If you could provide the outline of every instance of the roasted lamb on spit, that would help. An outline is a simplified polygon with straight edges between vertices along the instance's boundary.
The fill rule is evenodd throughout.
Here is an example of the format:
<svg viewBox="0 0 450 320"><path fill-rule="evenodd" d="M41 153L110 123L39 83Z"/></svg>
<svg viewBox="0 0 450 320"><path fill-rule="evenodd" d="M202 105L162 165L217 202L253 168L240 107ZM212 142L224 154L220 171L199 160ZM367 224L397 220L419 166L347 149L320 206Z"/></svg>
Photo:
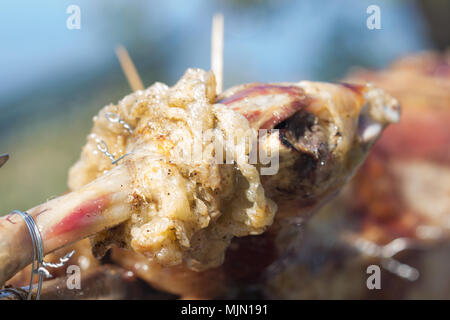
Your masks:
<svg viewBox="0 0 450 320"><path fill-rule="evenodd" d="M91 239L94 255L101 256L112 246L124 248L126 253L116 250L113 256L118 264L126 265L129 259L148 261L149 267L134 271L154 286L183 295L189 295L196 282L208 281L208 273L220 283L220 273L226 280L230 273L222 267L226 251L235 237L245 237L240 246L244 251L259 244L247 240L265 232L264 238L272 239L275 247L285 239L283 221L295 216L305 217L330 197L352 176L386 125L399 120L399 106L396 100L381 90L370 85L351 85L307 82L270 84L251 84L234 87L216 97L214 74L197 69L189 69L173 88L160 83L127 96L117 104L104 107L94 119L94 126L79 160L69 171L69 186L72 192L37 206L27 211L35 220L42 235L46 254L87 237ZM32 250L26 228L18 216L8 215L0 219L0 284L4 282L31 262ZM250 160L254 148L278 161L276 171L266 175L262 174L265 169L270 171L268 162ZM247 133L261 129L268 130L266 135L256 131L257 145L250 144ZM171 288L163 279L176 279L182 273L180 288ZM194 292L191 296L215 296L224 288L219 284L217 289L204 295ZM110 121L112 114L117 121ZM274 254L263 252L262 256Z"/></svg>

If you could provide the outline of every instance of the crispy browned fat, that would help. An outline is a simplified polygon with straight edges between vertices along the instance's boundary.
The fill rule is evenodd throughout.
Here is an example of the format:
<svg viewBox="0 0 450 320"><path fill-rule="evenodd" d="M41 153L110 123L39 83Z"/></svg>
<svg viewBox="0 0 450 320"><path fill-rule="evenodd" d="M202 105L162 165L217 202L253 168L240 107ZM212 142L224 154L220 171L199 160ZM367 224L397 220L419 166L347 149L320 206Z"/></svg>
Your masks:
<svg viewBox="0 0 450 320"><path fill-rule="evenodd" d="M279 129L273 133L280 144L279 153L279 170L276 175L261 176L266 195L276 201L280 209L277 216L307 212L307 208L314 208L330 195L337 191L354 173L364 159L373 143L377 140L385 126L398 121L400 116L400 107L397 101L384 91L369 84L363 85L339 84L303 81L296 83L261 84L257 83L236 86L226 91L218 98L217 102L227 105L245 116L252 127L259 129Z"/></svg>

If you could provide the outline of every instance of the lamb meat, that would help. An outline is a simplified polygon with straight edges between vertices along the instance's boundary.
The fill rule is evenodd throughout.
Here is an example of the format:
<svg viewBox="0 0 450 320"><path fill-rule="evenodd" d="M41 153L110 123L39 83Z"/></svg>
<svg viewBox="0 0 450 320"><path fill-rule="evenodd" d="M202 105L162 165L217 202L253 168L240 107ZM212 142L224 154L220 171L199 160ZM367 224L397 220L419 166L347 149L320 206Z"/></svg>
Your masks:
<svg viewBox="0 0 450 320"><path fill-rule="evenodd" d="M287 215L309 212L336 191L354 172L386 125L399 119L399 107L395 99L375 87L303 82L292 84L248 85L235 87L216 98L214 74L198 69L189 69L178 83L172 88L160 83L126 97L116 105L105 106L94 119L94 126L79 160L69 172L69 185L72 192L30 209L28 213L35 219L43 238L44 252L48 253L91 235L95 253L100 256L113 244L130 249L163 266L182 266L199 271L221 266L225 252L233 238L262 234L273 223L277 206L290 209ZM0 284L31 262L32 250L28 232L18 215L8 215L0 219ZM279 160L278 167L270 176L261 173L271 169L266 161L251 162L253 146L248 139L255 129L269 129L267 136L258 132L257 148L274 160ZM122 121L111 122L107 116L112 114Z"/></svg>

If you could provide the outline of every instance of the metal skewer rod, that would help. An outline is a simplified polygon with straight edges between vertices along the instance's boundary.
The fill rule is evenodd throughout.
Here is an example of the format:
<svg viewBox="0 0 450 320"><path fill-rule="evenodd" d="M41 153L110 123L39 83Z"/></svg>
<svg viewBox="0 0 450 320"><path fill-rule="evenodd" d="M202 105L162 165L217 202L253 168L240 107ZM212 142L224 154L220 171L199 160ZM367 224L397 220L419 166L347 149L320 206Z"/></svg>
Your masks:
<svg viewBox="0 0 450 320"><path fill-rule="evenodd" d="M120 44L115 50L123 71L124 72L132 91L144 90L144 86L135 66L128 53L126 49Z"/></svg>
<svg viewBox="0 0 450 320"><path fill-rule="evenodd" d="M218 13L213 16L212 22L211 43L211 68L215 75L216 79L216 89L217 95L221 93L223 89L223 59L224 37L224 17L222 13Z"/></svg>

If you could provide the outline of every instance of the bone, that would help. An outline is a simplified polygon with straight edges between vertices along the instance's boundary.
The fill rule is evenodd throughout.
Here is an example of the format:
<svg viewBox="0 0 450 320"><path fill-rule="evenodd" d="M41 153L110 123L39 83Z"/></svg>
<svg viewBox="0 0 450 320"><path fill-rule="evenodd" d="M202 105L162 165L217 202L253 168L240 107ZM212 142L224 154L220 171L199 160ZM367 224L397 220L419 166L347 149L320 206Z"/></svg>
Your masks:
<svg viewBox="0 0 450 320"><path fill-rule="evenodd" d="M76 241L87 237L98 232L112 227L128 219L130 212L129 208L130 180L126 163L110 171L98 179L80 189L37 206L27 211L33 218L42 236L44 255ZM15 213L0 218L0 284L2 284L20 270L30 263L32 259L32 242L25 224L21 217Z"/></svg>

